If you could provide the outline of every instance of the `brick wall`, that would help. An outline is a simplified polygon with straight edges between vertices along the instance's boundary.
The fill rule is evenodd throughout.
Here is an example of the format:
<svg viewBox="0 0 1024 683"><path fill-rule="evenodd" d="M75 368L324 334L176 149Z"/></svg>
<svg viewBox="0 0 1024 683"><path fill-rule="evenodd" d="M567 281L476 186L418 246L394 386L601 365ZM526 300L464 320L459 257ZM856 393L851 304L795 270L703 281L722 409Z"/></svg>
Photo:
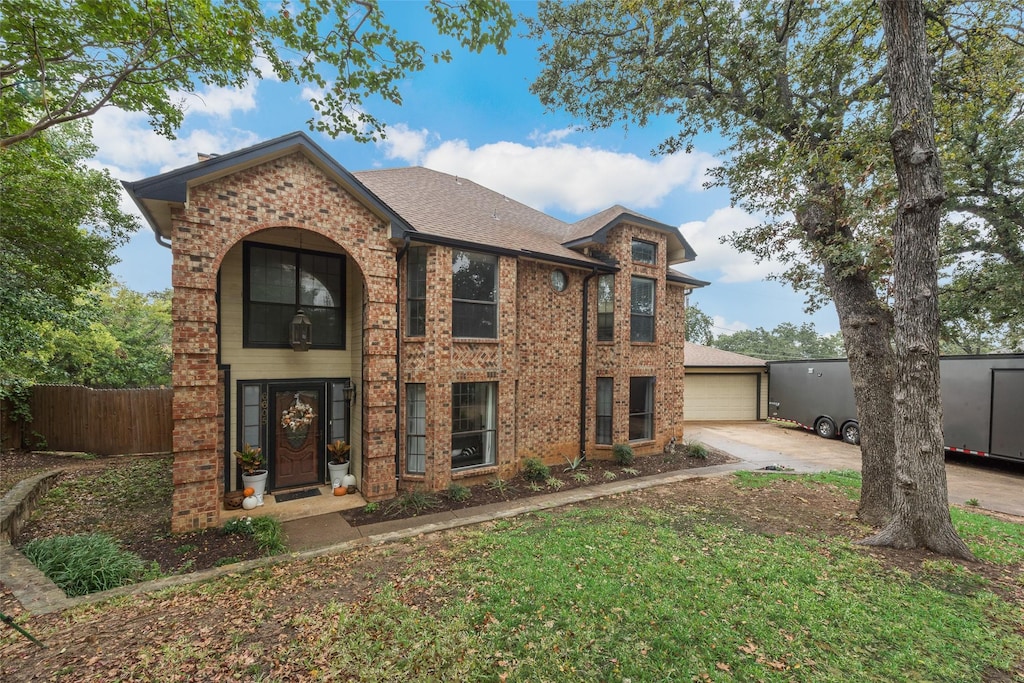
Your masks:
<svg viewBox="0 0 1024 683"><path fill-rule="evenodd" d="M363 487L367 499L390 498L394 493L394 423L396 250L389 240L389 228L300 152L191 188L187 206L172 209L174 360L174 494L172 528L176 532L218 524L223 484L224 395L217 368L216 290L218 265L234 244L262 230L287 227L315 232L341 245L364 279L367 314L364 342L363 424L364 460Z"/></svg>

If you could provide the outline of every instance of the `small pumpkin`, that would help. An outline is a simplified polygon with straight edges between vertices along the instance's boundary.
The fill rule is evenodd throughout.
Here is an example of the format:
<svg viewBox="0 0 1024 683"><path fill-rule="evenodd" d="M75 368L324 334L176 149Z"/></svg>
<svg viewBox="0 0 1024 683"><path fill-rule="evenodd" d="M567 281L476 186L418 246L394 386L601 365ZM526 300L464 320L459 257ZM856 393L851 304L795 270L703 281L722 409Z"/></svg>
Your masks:
<svg viewBox="0 0 1024 683"><path fill-rule="evenodd" d="M345 487L339 486L334 488L333 493L336 496L342 496L347 494L347 488Z"/></svg>
<svg viewBox="0 0 1024 683"><path fill-rule="evenodd" d="M254 496L248 496L243 499L242 504L242 508L246 510L251 510L258 506L258 499Z"/></svg>
<svg viewBox="0 0 1024 683"><path fill-rule="evenodd" d="M252 496L256 493L253 487L248 487L243 490L243 496L246 497Z"/></svg>

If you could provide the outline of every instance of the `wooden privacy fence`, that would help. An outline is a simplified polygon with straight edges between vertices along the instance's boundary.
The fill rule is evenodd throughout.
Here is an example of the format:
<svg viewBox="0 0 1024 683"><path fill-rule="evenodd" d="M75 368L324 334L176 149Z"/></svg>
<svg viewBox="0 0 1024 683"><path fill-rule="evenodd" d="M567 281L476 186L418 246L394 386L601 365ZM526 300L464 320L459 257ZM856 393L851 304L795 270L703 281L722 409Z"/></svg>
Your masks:
<svg viewBox="0 0 1024 683"><path fill-rule="evenodd" d="M32 388L31 408L33 421L24 427L23 440L31 441L37 433L46 442L46 450L86 452L108 455L168 452L172 451L172 388L120 389L93 389L81 386L57 385L37 385Z"/></svg>

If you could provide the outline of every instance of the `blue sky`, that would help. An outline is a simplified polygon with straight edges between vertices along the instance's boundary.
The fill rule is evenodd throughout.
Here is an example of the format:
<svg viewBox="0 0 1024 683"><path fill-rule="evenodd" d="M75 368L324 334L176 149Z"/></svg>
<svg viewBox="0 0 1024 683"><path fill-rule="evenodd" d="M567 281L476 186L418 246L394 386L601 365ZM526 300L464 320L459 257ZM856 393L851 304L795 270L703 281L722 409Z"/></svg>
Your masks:
<svg viewBox="0 0 1024 683"><path fill-rule="evenodd" d="M703 190L706 172L725 144L714 136L699 138L692 153L655 158L650 151L676 130L661 122L642 129L620 127L593 132L563 112L546 112L528 87L539 72L535 43L519 36L525 30L518 25L505 55L466 53L451 43L454 59L450 64L432 64L403 82L401 108L371 100L366 107L388 124L388 139L376 145L309 133L340 164L351 171L418 165L465 177L570 223L618 203L679 228L699 256L681 269L713 285L695 291L690 300L715 319L717 333L811 321L823 335L839 330L833 307L810 316L803 312L803 297L784 285L763 279L780 268L772 263L755 264L752 258L719 244L718 237L759 221L731 205L725 190ZM207 89L186 97L188 110L177 140L162 139L149 129L145 115L107 109L92 119L99 152L95 162L110 169L116 179L135 180L195 162L197 153L225 153L296 130L309 132L306 123L314 113L303 88L263 79L240 89ZM133 290L150 291L170 287L171 252L157 244L150 228L143 229L119 252L122 262L113 268L115 277ZM416 38L432 49L442 45L419 1L381 3L387 18L405 37ZM533 13L533 2L512 2L515 13Z"/></svg>

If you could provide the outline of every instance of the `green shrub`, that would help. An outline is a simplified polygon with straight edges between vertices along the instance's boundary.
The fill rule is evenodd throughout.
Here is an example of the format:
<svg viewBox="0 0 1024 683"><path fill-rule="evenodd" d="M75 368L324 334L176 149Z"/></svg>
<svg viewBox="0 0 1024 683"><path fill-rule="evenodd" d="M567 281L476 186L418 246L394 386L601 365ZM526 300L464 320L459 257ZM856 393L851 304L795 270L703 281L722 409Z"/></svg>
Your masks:
<svg viewBox="0 0 1024 683"><path fill-rule="evenodd" d="M363 509L364 513L369 514L373 514L379 509L380 505L378 502L367 502Z"/></svg>
<svg viewBox="0 0 1024 683"><path fill-rule="evenodd" d="M550 477L545 480L545 485L550 488L557 490L564 486L564 482L556 477Z"/></svg>
<svg viewBox="0 0 1024 683"><path fill-rule="evenodd" d="M615 444L613 447L613 455L616 462L622 466L631 466L635 459L635 454L631 446L627 444Z"/></svg>
<svg viewBox="0 0 1024 683"><path fill-rule="evenodd" d="M462 502L472 498L472 492L470 488L456 482L450 482L447 493L449 499L454 502Z"/></svg>
<svg viewBox="0 0 1024 683"><path fill-rule="evenodd" d="M279 554L287 551L287 546L284 539L284 532L280 521L272 517L241 517L227 521L222 528L222 532L227 534L238 533L253 536L257 546L267 555Z"/></svg>
<svg viewBox="0 0 1024 683"><path fill-rule="evenodd" d="M79 535L34 539L24 549L24 555L69 596L73 597L111 589L141 580L147 571L147 565L137 554L123 550L115 539L102 534L83 534Z"/></svg>
<svg viewBox="0 0 1024 683"><path fill-rule="evenodd" d="M700 459L706 459L709 455L709 448L699 441L688 441L685 445L686 452L689 457Z"/></svg>
<svg viewBox="0 0 1024 683"><path fill-rule="evenodd" d="M385 515L390 516L397 516L401 514L411 514L416 515L438 506L438 501L436 497L421 490L415 489L403 493L386 504L384 508Z"/></svg>
<svg viewBox="0 0 1024 683"><path fill-rule="evenodd" d="M506 496L515 490L515 487L508 481L503 479L499 476L496 476L485 485L490 490L499 492L502 496Z"/></svg>
<svg viewBox="0 0 1024 683"><path fill-rule="evenodd" d="M550 467L542 462L539 458L533 457L529 457L524 460L523 467L523 475L528 481L535 482L542 482L550 476Z"/></svg>

